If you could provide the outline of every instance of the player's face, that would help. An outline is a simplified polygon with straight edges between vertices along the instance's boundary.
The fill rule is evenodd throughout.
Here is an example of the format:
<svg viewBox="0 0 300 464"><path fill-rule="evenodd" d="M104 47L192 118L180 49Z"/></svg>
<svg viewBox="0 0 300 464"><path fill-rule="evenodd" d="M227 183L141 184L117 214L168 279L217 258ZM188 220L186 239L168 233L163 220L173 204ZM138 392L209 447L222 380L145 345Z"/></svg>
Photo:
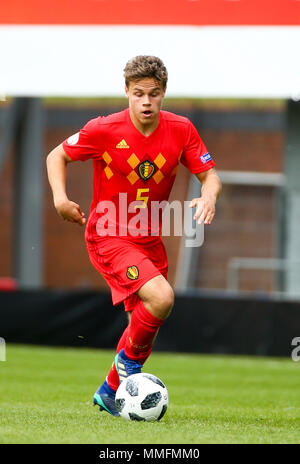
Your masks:
<svg viewBox="0 0 300 464"><path fill-rule="evenodd" d="M126 94L129 100L129 104L130 114L134 124L138 127L150 127L155 126L159 120L159 115L165 93L165 90L158 82L151 78L146 78L134 82L130 82L128 87L126 87Z"/></svg>

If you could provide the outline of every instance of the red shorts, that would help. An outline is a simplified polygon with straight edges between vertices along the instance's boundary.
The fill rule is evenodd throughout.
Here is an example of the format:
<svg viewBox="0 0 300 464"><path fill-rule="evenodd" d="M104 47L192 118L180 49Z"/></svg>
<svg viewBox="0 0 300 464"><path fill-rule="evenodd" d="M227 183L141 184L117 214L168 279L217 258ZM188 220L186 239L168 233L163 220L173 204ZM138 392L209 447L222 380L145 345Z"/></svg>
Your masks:
<svg viewBox="0 0 300 464"><path fill-rule="evenodd" d="M119 237L106 237L100 240L87 242L87 246L90 260L93 265L102 275L110 287L114 306L124 301L125 310L130 311L134 309L139 298L136 292L147 282L154 277L161 274L167 279L168 264L167 257L164 245L160 237L155 238L151 243L142 244L138 244Z"/></svg>

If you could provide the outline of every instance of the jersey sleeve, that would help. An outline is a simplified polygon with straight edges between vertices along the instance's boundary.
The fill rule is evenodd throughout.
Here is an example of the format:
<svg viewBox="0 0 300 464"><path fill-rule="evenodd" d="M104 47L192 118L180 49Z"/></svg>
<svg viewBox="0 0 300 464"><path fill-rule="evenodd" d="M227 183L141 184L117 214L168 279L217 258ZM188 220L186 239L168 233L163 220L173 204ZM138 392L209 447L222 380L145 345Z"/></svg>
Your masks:
<svg viewBox="0 0 300 464"><path fill-rule="evenodd" d="M65 152L71 159L75 161L79 160L81 161L85 161L91 158L96 159L100 159L102 154L101 147L101 127L98 122L100 118L96 118L91 120L78 132L72 135L63 141L62 145Z"/></svg>
<svg viewBox="0 0 300 464"><path fill-rule="evenodd" d="M189 169L191 173L196 174L210 169L215 166L215 162L213 160L204 143L200 137L194 125L190 121L188 122L187 135L186 140L181 159L182 164Z"/></svg>

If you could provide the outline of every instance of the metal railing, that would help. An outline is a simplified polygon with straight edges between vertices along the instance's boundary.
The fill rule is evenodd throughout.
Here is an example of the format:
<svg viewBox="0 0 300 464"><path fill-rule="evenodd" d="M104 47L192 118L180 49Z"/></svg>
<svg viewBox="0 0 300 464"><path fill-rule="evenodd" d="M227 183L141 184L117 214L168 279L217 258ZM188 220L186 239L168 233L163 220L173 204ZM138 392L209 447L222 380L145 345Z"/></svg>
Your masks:
<svg viewBox="0 0 300 464"><path fill-rule="evenodd" d="M248 258L234 257L229 260L227 270L227 290L231 292L239 292L239 276L240 270L262 270L281 271L285 272L294 271L298 268L299 273L300 271L300 261L293 261L285 259L267 258ZM270 292L273 294L279 294L299 297L300 295L300 282L299 284L299 292L295 292L291 295L290 292L280 291Z"/></svg>

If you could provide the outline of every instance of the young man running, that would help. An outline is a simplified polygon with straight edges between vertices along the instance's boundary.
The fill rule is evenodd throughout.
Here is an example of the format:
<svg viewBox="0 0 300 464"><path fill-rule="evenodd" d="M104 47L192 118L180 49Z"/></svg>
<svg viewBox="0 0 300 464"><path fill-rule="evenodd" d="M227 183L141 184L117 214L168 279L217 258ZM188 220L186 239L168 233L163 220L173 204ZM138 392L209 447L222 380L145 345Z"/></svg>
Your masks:
<svg viewBox="0 0 300 464"><path fill-rule="evenodd" d="M194 217L200 223L211 224L215 213L215 203L221 189L221 183L214 168L215 164L192 123L186 118L161 110L168 77L166 68L159 58L151 56L137 56L128 62L125 68L125 90L129 103L129 109L107 116L92 119L77 133L71 136L51 152L47 158L48 175L53 194L55 208L63 219L86 226L85 237L91 262L107 281L111 289L113 305L123 302L129 317L129 323L118 344L115 359L106 379L94 395L94 403L114 416L119 415L115 405L115 393L121 381L128 376L139 372L152 351L152 346L159 328L170 314L174 300L173 290L167 280L168 265L165 249L159 234L161 227L161 215L157 227L151 223L151 203L167 201L176 176L179 163L183 163L202 183L201 198L192 199L190 206L197 208ZM83 160L93 159L94 169L94 184L93 199L87 223L79 205L68 198L66 191L66 167L69 162ZM137 209L139 213L139 227L137 228Z"/></svg>

